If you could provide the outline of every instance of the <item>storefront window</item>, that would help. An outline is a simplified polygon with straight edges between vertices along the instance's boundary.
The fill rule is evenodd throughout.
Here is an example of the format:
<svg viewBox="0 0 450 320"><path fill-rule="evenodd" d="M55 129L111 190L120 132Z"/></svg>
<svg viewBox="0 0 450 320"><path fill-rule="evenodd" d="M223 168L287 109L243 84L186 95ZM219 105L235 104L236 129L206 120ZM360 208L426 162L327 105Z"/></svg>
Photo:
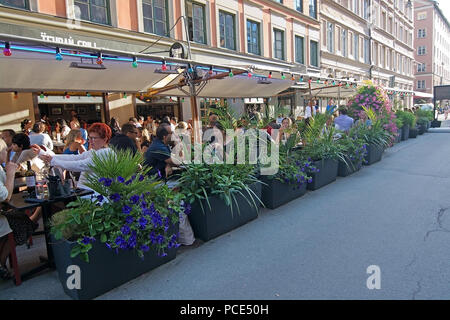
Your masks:
<svg viewBox="0 0 450 320"><path fill-rule="evenodd" d="M109 0L74 0L76 18L79 19L93 22L102 24L111 25L110 18L110 5Z"/></svg>
<svg viewBox="0 0 450 320"><path fill-rule="evenodd" d="M167 23L168 19L167 12L167 0L142 0L143 6L144 30L146 32L155 34L163 36L168 36Z"/></svg>
<svg viewBox="0 0 450 320"><path fill-rule="evenodd" d="M12 7L25 9L29 9L29 1L27 0L0 0L0 5L8 6Z"/></svg>
<svg viewBox="0 0 450 320"><path fill-rule="evenodd" d="M188 25L189 36L190 40L199 43L206 44L206 31L205 10L205 6L192 1L186 1L186 6Z"/></svg>

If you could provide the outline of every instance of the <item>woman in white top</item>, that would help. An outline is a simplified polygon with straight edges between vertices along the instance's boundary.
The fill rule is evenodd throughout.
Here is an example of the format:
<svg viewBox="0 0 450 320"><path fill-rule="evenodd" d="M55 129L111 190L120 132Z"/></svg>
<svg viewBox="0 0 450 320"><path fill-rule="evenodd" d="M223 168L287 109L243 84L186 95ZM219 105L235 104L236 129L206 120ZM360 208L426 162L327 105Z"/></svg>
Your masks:
<svg viewBox="0 0 450 320"><path fill-rule="evenodd" d="M61 139L65 139L65 138L70 131L71 130L69 126L68 128L66 121L65 120L60 118L56 120L55 129L55 135L59 133L60 133L60 137Z"/></svg>
<svg viewBox="0 0 450 320"><path fill-rule="evenodd" d="M45 161L50 163L51 166L56 166L69 171L81 172L77 187L92 190L85 185L86 179L85 173L90 171L89 166L92 162L92 156L95 152L98 156L112 151L108 147L108 143L112 135L110 127L103 123L93 123L88 129L88 131L90 150L78 155L71 155L63 154L53 155L42 153L37 146L31 146L36 154L41 153L40 158Z"/></svg>
<svg viewBox="0 0 450 320"><path fill-rule="evenodd" d="M30 144L35 144L40 146L42 145L48 149L53 151L53 144L52 140L48 134L44 133L46 129L46 125L42 122L38 122L33 125L33 132L29 134Z"/></svg>

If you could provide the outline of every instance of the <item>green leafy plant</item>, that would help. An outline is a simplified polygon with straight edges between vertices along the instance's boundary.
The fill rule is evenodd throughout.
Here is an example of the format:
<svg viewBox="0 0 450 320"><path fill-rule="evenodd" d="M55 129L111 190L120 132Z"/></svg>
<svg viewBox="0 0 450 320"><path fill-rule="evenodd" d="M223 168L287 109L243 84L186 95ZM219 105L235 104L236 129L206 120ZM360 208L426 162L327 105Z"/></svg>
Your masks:
<svg viewBox="0 0 450 320"><path fill-rule="evenodd" d="M360 122L355 125L355 135L362 139L367 145L376 145L381 148L384 148L389 146L392 140L392 135L385 129L383 124L373 111L372 109L364 107L364 111L369 119L371 124Z"/></svg>
<svg viewBox="0 0 450 320"><path fill-rule="evenodd" d="M416 123L416 118L414 114L410 112L406 111L400 111L400 110L396 112L396 116L401 119L404 125L408 125L410 128L414 128Z"/></svg>
<svg viewBox="0 0 450 320"><path fill-rule="evenodd" d="M85 261L89 261L88 253L95 241L99 241L112 250L135 250L141 258L152 247L156 249L159 255L165 256L167 250L178 246L177 241L177 236L171 226L176 224L182 211L189 212L189 207L183 203L184 195L177 193L147 175L149 169L142 169L142 155L138 153L134 155L128 151L115 150L103 156L93 155L92 161L87 177L86 185L98 193L89 199L80 198L73 202L69 203L66 209L53 215L51 223L51 232L57 240L63 238L76 243L71 252L71 257L79 256Z"/></svg>
<svg viewBox="0 0 450 320"><path fill-rule="evenodd" d="M347 134L342 134L337 142L341 145L344 156L345 162L348 168L352 170L356 170L362 163L365 155L367 154L367 150L366 143L363 138L358 135L358 127L352 127Z"/></svg>

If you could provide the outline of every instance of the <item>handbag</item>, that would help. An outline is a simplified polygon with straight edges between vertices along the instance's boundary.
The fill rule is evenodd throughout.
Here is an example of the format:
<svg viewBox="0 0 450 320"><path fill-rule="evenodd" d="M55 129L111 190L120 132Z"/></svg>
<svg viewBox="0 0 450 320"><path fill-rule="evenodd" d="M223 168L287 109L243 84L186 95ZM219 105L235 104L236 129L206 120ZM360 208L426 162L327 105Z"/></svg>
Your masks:
<svg viewBox="0 0 450 320"><path fill-rule="evenodd" d="M51 167L47 179L47 183L49 195L49 199L53 200L53 199L62 197L66 197L71 195L73 183L73 179L68 171L69 178L64 180L60 170Z"/></svg>

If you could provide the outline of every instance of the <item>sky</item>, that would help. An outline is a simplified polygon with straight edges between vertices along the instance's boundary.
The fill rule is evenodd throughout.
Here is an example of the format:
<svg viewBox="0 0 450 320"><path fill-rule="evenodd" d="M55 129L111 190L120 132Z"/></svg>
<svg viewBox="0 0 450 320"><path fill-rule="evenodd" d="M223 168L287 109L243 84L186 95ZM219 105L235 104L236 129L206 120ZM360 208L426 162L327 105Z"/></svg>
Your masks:
<svg viewBox="0 0 450 320"><path fill-rule="evenodd" d="M445 16L448 22L449 21L450 23L450 0L439 0L439 6L441 10Z"/></svg>

